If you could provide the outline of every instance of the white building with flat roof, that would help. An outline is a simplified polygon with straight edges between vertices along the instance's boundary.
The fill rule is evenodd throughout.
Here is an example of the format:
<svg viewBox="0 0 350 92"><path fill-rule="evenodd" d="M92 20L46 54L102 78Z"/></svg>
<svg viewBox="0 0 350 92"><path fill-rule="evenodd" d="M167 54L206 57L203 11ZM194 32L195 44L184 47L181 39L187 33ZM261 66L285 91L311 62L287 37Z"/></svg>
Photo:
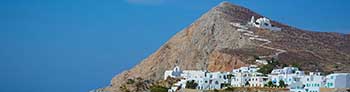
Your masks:
<svg viewBox="0 0 350 92"><path fill-rule="evenodd" d="M251 65L247 67L241 67L237 69L233 69L232 72L233 76L234 76L231 80L231 86L236 87L263 87L265 83L268 78L267 76L263 76L263 74L258 72L256 72L260 69L255 65Z"/></svg>
<svg viewBox="0 0 350 92"><path fill-rule="evenodd" d="M258 71L260 69L255 65L251 65L247 67L241 67L237 69L233 69L232 72L233 73L253 73Z"/></svg>
<svg viewBox="0 0 350 92"><path fill-rule="evenodd" d="M273 84L277 85L277 86L279 85L279 81L283 80L285 84L289 85L293 83L298 83L296 82L300 81L300 78L305 75L303 71L299 71L299 69L295 67L285 67L282 69L276 69L272 70L271 74L268 74L269 79L273 82Z"/></svg>
<svg viewBox="0 0 350 92"><path fill-rule="evenodd" d="M174 84L174 85L170 90L169 88L169 92L175 92L179 87L181 88L185 88L186 86L186 82L194 80L193 81L198 84L196 88L196 89L201 90L209 90L218 89L222 89L224 83L225 84L230 84L228 80L228 79L227 75L231 73L227 72L210 72L199 70L181 70L179 66L175 66L173 70L169 70L165 71L164 76L165 81L168 77L178 78L182 78L180 79L182 80Z"/></svg>
<svg viewBox="0 0 350 92"><path fill-rule="evenodd" d="M326 76L326 80L325 87L328 88L350 88L350 73L333 73L335 74L330 74Z"/></svg>
<svg viewBox="0 0 350 92"><path fill-rule="evenodd" d="M309 75L306 75L302 77L301 78L302 84L303 82L305 92L320 92L320 87L324 87L324 85L326 81L326 77L321 75L320 72L310 72Z"/></svg>

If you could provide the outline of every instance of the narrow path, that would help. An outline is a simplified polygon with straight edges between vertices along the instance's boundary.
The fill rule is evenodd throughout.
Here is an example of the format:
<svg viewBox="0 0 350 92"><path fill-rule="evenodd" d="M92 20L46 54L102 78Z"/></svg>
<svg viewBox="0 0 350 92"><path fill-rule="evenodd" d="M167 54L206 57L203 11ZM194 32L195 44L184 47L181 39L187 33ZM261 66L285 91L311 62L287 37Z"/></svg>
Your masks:
<svg viewBox="0 0 350 92"><path fill-rule="evenodd" d="M265 56L259 56L263 58L270 57L279 57L277 56L283 53L288 52L286 50L275 48L267 46L264 46L273 42L271 42L271 41L267 39L262 38L261 39L259 35L255 35L253 31L249 31L248 29L249 28L245 26L238 23L230 23L231 25L240 28L236 30L243 33L243 35L248 36L250 40L255 40L265 42L257 46L264 48L274 50L278 52L276 53L271 55Z"/></svg>

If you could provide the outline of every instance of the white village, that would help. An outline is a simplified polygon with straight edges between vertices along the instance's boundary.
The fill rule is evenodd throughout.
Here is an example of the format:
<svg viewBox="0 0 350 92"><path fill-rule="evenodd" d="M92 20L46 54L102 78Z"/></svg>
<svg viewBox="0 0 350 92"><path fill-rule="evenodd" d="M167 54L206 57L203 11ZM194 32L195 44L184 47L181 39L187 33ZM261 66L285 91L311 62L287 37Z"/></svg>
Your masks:
<svg viewBox="0 0 350 92"><path fill-rule="evenodd" d="M210 72L206 70L182 70L181 67L176 65L172 70L165 71L164 76L164 81L168 78L177 78L181 80L174 84L167 92L182 92L179 90L191 87L197 90L211 90L224 89L230 87L258 87L287 88L291 92L320 92L321 88L322 89L350 88L350 73L334 73L325 75L324 73L320 72L306 72L301 70L297 67L288 66L278 69L274 69L269 73L266 74L259 72L260 67L256 65L251 65L234 69L229 72ZM254 40L266 42L258 46L277 51L278 52L269 57L275 57L282 53L287 52L281 49L263 46L272 42L267 39L262 38L261 39L259 35L254 35L254 32L248 30L249 27L255 27L269 30L274 31L281 31L281 28L275 27L271 24L269 19L264 17L256 20L253 15L250 21L246 25L242 25L238 23L231 23L231 25L240 28L236 31L240 31L244 36L248 36L250 40ZM272 63L266 60L256 60L256 63L260 65L266 65Z"/></svg>

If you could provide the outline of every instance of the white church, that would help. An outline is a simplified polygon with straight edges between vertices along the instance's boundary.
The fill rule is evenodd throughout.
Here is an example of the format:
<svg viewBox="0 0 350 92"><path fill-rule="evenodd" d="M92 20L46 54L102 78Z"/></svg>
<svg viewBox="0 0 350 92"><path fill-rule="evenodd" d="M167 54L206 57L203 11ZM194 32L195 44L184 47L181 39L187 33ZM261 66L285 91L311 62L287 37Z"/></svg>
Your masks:
<svg viewBox="0 0 350 92"><path fill-rule="evenodd" d="M251 26L259 28L266 29L274 31L281 31L281 28L275 27L272 25L269 19L265 17L261 18L258 18L256 21L255 18L256 17L252 16L250 21L248 23L249 26Z"/></svg>

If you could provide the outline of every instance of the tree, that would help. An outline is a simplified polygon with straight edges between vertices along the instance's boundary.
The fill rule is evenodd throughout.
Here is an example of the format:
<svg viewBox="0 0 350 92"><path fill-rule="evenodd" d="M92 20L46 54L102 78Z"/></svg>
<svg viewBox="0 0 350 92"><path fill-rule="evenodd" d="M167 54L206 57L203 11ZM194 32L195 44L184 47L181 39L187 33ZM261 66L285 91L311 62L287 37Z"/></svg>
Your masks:
<svg viewBox="0 0 350 92"><path fill-rule="evenodd" d="M221 86L221 88L228 87L232 85L229 83L222 83Z"/></svg>
<svg viewBox="0 0 350 92"><path fill-rule="evenodd" d="M335 64L334 63L333 68L338 68L339 66Z"/></svg>
<svg viewBox="0 0 350 92"><path fill-rule="evenodd" d="M127 79L126 85L127 84L131 84L135 83L135 80L131 79Z"/></svg>
<svg viewBox="0 0 350 92"><path fill-rule="evenodd" d="M279 87L283 87L283 88L287 86L283 80L280 80L279 83Z"/></svg>
<svg viewBox="0 0 350 92"><path fill-rule="evenodd" d="M248 81L246 81L245 86L249 86L250 85Z"/></svg>
<svg viewBox="0 0 350 92"><path fill-rule="evenodd" d="M255 60L261 60L261 59L258 55L254 55Z"/></svg>
<svg viewBox="0 0 350 92"><path fill-rule="evenodd" d="M125 86L127 85L122 85L121 87L120 85L120 90L123 92L132 92Z"/></svg>
<svg viewBox="0 0 350 92"><path fill-rule="evenodd" d="M272 64L269 64L261 66L259 70L256 72L264 73L262 74L267 74L271 73L272 69L273 71L274 66Z"/></svg>
<svg viewBox="0 0 350 92"><path fill-rule="evenodd" d="M301 70L300 68L300 64L294 63L293 62L292 67L295 67Z"/></svg>
<svg viewBox="0 0 350 92"><path fill-rule="evenodd" d="M267 82L269 83L266 84L267 87L271 87L275 86L271 80Z"/></svg>
<svg viewBox="0 0 350 92"><path fill-rule="evenodd" d="M288 65L286 64L282 64L282 67L288 67Z"/></svg>
<svg viewBox="0 0 350 92"><path fill-rule="evenodd" d="M198 85L197 82L196 84L194 80L190 80L192 81L187 81L186 84L186 88L192 89L196 89Z"/></svg>
<svg viewBox="0 0 350 92"><path fill-rule="evenodd" d="M227 77L229 79L231 79L235 76L232 74L228 74Z"/></svg>
<svg viewBox="0 0 350 92"><path fill-rule="evenodd" d="M269 64L270 64L274 66L275 66L279 65L279 61L278 63L277 59L273 58L271 59Z"/></svg>

